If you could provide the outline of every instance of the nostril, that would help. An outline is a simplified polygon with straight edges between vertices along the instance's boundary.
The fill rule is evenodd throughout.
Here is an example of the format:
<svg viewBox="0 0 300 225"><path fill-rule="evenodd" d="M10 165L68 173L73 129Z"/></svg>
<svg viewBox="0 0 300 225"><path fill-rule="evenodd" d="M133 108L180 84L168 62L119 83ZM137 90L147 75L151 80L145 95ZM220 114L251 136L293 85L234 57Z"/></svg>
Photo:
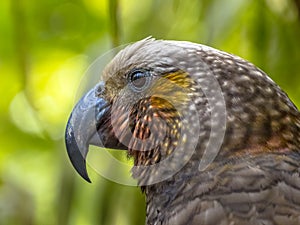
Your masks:
<svg viewBox="0 0 300 225"><path fill-rule="evenodd" d="M95 87L95 94L98 96L102 94L103 94L104 90L105 82L102 81L98 83Z"/></svg>

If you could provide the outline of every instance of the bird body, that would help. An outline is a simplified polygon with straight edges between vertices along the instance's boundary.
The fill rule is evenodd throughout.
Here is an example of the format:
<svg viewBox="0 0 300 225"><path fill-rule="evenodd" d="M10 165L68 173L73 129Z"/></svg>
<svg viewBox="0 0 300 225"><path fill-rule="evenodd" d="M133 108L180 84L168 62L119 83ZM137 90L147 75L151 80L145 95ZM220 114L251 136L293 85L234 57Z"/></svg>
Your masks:
<svg viewBox="0 0 300 225"><path fill-rule="evenodd" d="M85 160L89 144L124 150L134 159L133 176L138 182L146 196L147 225L222 224L227 225L242 224L300 224L300 180L299 176L300 120L300 113L281 88L263 72L252 64L238 57L206 46L188 42L156 40L149 38L130 45L116 55L103 71L102 82L85 95L75 107L70 117L66 131L66 143L69 156L75 168L85 179L89 181L85 166Z"/></svg>

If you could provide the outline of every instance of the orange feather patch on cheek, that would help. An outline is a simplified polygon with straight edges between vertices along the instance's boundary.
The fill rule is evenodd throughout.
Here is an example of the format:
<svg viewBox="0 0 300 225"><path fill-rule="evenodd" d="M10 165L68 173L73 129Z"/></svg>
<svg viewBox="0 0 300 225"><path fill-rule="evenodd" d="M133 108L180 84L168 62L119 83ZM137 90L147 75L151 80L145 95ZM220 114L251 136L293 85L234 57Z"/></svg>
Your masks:
<svg viewBox="0 0 300 225"><path fill-rule="evenodd" d="M191 87L193 83L193 81L190 77L188 73L180 70L175 72L169 73L166 75L164 77L176 85L182 88L186 89Z"/></svg>
<svg viewBox="0 0 300 225"><path fill-rule="evenodd" d="M165 108L169 108L178 107L188 101L189 101L189 96L192 91L192 88L195 82L190 78L189 74L180 70L178 71L166 74L154 81L152 87L150 91L151 100L151 106L160 109Z"/></svg>

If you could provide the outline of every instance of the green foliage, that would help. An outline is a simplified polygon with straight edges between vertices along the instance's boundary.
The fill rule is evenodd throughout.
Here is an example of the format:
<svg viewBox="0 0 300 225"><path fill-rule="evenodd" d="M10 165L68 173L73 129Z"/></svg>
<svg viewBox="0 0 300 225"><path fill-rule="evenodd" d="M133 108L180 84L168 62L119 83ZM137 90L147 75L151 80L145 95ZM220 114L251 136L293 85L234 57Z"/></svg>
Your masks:
<svg viewBox="0 0 300 225"><path fill-rule="evenodd" d="M300 47L299 43L300 31L300 12L296 0L267 0L257 1L235 0L164 0L124 1L72 0L67 1L49 0L42 1L32 0L2 0L0 4L0 69L2 78L0 84L0 116L1 120L0 133L1 148L0 155L0 225L59 224L86 225L108 225L112 224L125 225L143 224L145 215L144 198L138 188L119 185L97 175L91 170L93 184L85 183L74 171L67 157L63 141L65 125L70 112L79 94L77 90L83 75L89 64L99 55L117 45L135 41L151 35L156 38L182 40L187 40L205 44L233 53L249 60L264 70L287 92L296 105L300 106Z"/></svg>

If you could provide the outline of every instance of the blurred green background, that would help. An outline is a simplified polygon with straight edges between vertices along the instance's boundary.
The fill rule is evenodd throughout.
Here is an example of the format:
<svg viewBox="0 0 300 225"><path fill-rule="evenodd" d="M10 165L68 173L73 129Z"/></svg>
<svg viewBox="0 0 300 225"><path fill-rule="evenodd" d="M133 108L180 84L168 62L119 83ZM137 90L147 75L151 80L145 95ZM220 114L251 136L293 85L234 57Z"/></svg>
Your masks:
<svg viewBox="0 0 300 225"><path fill-rule="evenodd" d="M83 74L94 59L113 47L150 36L160 39L186 40L209 45L238 55L252 62L264 70L285 90L296 105L300 106L300 0L172 0L125 0L42 0L1 0L0 5L0 116L1 120L0 131L1 150L0 155L0 225L52 225L56 224L85 225L137 225L144 224L145 216L144 198L139 189L122 185L109 181L90 170L93 183L89 185L75 173L68 159L64 145L64 131L67 120L76 99L77 91Z"/></svg>

